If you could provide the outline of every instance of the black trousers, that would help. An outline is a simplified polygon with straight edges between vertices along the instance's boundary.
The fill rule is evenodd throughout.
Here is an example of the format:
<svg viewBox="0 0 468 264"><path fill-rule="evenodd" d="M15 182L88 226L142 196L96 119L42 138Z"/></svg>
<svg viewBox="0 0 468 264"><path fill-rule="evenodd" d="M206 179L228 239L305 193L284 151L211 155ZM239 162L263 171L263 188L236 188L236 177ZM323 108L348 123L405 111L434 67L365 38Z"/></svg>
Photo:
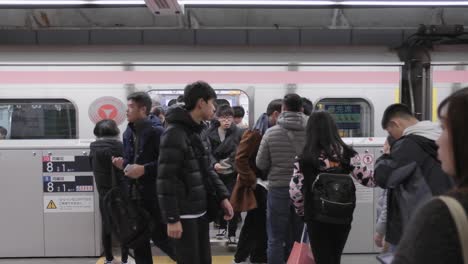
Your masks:
<svg viewBox="0 0 468 264"><path fill-rule="evenodd" d="M219 214L218 218L218 222L220 226L220 229L227 229L228 237L234 236L235 238L238 225L238 224L240 220L240 213L235 213L233 218L229 221L224 220L224 211L220 211ZM232 191L236 182L236 179L237 175L235 174L229 174L227 175L219 174L219 176L222 181L225 185L230 194Z"/></svg>
<svg viewBox="0 0 468 264"><path fill-rule="evenodd" d="M341 256L349 234L351 228L351 224L332 224L324 223L316 221L308 221L307 225L311 248L316 262L316 264L340 264L341 260Z"/></svg>
<svg viewBox="0 0 468 264"><path fill-rule="evenodd" d="M193 219L181 219L182 228L183 230L181 239L174 239L176 258L176 262L179 264L212 264L210 243L209 236L209 224L205 216Z"/></svg>
<svg viewBox="0 0 468 264"><path fill-rule="evenodd" d="M104 252L106 260L110 261L113 259L112 246L112 229L111 224L102 216L105 214L104 209L104 203L103 199L105 195L109 190L107 189L101 189L103 190L99 190L99 207L101 215L102 231L101 235ZM121 248L121 253L122 257L121 258L122 262L127 262L128 258L128 254L129 252L128 248L122 247Z"/></svg>
<svg viewBox="0 0 468 264"><path fill-rule="evenodd" d="M258 184L254 192L257 203L257 208L247 212L247 215L244 221L244 224L241 230L237 248L234 258L235 262L244 262L250 256L250 262L267 263L267 242L266 219L267 197L267 190Z"/></svg>
<svg viewBox="0 0 468 264"><path fill-rule="evenodd" d="M154 225L154 230L151 236L153 243L163 251L167 255L174 260L175 259L174 246L172 242L167 235L167 226L163 223L160 215L160 211L156 193L155 192L155 188L156 184L155 179L147 178L144 181L137 185L135 181L130 181L128 185L128 192L130 193L130 197L139 200L141 205L152 217ZM139 247L134 249L134 252L136 264L153 264L152 258L151 245L149 240L148 242L143 244Z"/></svg>

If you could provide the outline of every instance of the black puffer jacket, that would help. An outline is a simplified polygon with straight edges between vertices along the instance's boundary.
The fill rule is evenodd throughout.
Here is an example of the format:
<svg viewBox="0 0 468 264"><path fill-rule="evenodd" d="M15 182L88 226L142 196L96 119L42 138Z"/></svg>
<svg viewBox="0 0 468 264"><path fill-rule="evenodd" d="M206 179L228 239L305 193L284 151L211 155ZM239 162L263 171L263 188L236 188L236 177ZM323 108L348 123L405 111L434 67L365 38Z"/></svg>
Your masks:
<svg viewBox="0 0 468 264"><path fill-rule="evenodd" d="M89 156L94 175L95 180L97 188L100 193L104 191L109 190L112 186L112 171L113 167L111 158L112 156L117 157L122 156L123 150L123 144L119 140L110 138L106 138L104 139L100 139L90 144L90 154ZM120 183L124 176L121 170L114 169L115 174L117 179L116 183Z"/></svg>
<svg viewBox="0 0 468 264"><path fill-rule="evenodd" d="M434 141L424 137L415 135L408 135L395 142L391 148L391 153L382 155L376 162L375 167L374 177L378 186L388 190L386 239L389 243L398 244L409 220L418 208L434 195L439 195L443 194L452 188L454 184L451 178L442 171L440 163L437 158L437 146Z"/></svg>
<svg viewBox="0 0 468 264"><path fill-rule="evenodd" d="M214 192L219 202L229 196L227 189L209 164L208 154L200 136L203 126L194 122L188 111L181 106L177 106L169 109L166 116L168 126L161 139L159 162L157 181L157 190L159 202L163 220L170 224L179 221L181 215L195 215L203 213L207 210L207 192ZM213 186L210 190L204 186Z"/></svg>

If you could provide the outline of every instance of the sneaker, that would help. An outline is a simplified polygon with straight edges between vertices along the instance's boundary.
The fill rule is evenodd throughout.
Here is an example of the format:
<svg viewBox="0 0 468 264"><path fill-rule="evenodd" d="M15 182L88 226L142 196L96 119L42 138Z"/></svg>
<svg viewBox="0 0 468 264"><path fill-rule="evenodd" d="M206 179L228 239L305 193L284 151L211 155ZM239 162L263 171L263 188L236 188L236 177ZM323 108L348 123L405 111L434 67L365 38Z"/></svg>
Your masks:
<svg viewBox="0 0 468 264"><path fill-rule="evenodd" d="M239 262L235 262L235 259L234 261L233 259L232 264L250 264L250 262L245 261Z"/></svg>
<svg viewBox="0 0 468 264"><path fill-rule="evenodd" d="M237 240L235 236L230 236L228 239L227 246L229 247L233 247L237 246Z"/></svg>
<svg viewBox="0 0 468 264"><path fill-rule="evenodd" d="M226 229L219 229L218 234L216 236L217 239L221 240L225 238L226 236Z"/></svg>

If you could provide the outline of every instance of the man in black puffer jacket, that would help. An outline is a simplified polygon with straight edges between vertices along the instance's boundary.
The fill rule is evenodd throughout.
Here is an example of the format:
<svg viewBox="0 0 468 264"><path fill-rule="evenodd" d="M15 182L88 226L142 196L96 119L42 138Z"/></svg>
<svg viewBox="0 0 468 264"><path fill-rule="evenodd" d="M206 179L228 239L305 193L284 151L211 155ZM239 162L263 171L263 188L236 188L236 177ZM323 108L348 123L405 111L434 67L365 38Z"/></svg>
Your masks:
<svg viewBox="0 0 468 264"><path fill-rule="evenodd" d="M206 216L207 210L207 199L208 193L216 193L215 198L224 210L226 220L230 220L233 215L233 210L227 198L229 194L226 188L210 165L207 152L200 135L204 127L203 121L211 119L215 110L213 102L216 98L215 92L207 83L199 81L189 85L185 88L184 95L185 106L176 105L170 108L167 112L166 118L168 126L161 139L158 174L157 179L157 190L162 216L167 223L167 233L175 242L177 264L183 264L187 263L194 264L211 264L211 257L209 237L209 222Z"/></svg>

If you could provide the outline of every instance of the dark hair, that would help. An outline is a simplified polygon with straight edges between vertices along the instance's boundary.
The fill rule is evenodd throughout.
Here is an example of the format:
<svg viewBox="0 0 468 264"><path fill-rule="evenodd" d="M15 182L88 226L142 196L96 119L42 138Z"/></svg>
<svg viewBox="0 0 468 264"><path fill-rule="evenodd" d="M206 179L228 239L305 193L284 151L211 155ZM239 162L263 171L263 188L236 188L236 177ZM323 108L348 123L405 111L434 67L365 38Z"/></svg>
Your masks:
<svg viewBox="0 0 468 264"><path fill-rule="evenodd" d="M313 103L308 99L304 97L301 98L302 101L303 113L309 117L313 110Z"/></svg>
<svg viewBox="0 0 468 264"><path fill-rule="evenodd" d="M119 135L120 131L115 121L111 119L105 119L103 120L102 120L97 123L96 124L93 132L96 137L114 137Z"/></svg>
<svg viewBox="0 0 468 264"><path fill-rule="evenodd" d="M198 81L191 84L189 84L185 87L184 92L184 96L185 108L189 111L190 111L194 109L199 99L202 99L207 102L208 100L217 98L214 89L207 83L203 81Z"/></svg>
<svg viewBox="0 0 468 264"><path fill-rule="evenodd" d="M245 115L245 111L243 107L241 106L236 106L232 107L232 108L234 112L234 115L232 115L236 118L243 118Z"/></svg>
<svg viewBox="0 0 468 264"><path fill-rule="evenodd" d="M157 106L153 108L151 113L156 116L158 116L162 114L164 115L165 113L164 108L160 106Z"/></svg>
<svg viewBox="0 0 468 264"><path fill-rule="evenodd" d="M305 163L311 164L316 169L320 168L319 158L322 154L331 161L340 162L343 167L350 166L350 160L356 153L351 147L345 144L339 135L336 124L332 116L328 112L320 111L311 113L308 121L306 131L306 140L301 160Z"/></svg>
<svg viewBox="0 0 468 264"><path fill-rule="evenodd" d="M177 103L177 99L172 99L168 102L168 106L171 106Z"/></svg>
<svg viewBox="0 0 468 264"><path fill-rule="evenodd" d="M468 165L465 165L468 158L468 140L466 136L468 133L468 87L467 87L457 91L442 101L438 108L438 114L439 118L444 118L446 126L450 135L455 166L455 179L462 185L468 185ZM444 108L446 108L446 116L442 117L441 115Z"/></svg>
<svg viewBox="0 0 468 264"><path fill-rule="evenodd" d="M139 108L144 107L146 107L146 113L147 115L150 113L152 105L152 101L149 95L145 92L137 92L130 94L127 98L127 100L131 100L135 102L138 106Z"/></svg>
<svg viewBox="0 0 468 264"><path fill-rule="evenodd" d="M0 127L0 135L2 135L6 137L6 136L8 133L7 129L1 126Z"/></svg>
<svg viewBox="0 0 468 264"><path fill-rule="evenodd" d="M216 99L215 103L216 105L216 107L220 107L222 105L226 105L230 106L230 104L228 100L224 99Z"/></svg>
<svg viewBox="0 0 468 264"><path fill-rule="evenodd" d="M283 101L283 103L287 111L296 112L300 112L302 107L302 101L301 97L298 94L292 93L284 96Z"/></svg>
<svg viewBox="0 0 468 264"><path fill-rule="evenodd" d="M282 103L282 99L276 99L274 100L273 100L268 104L266 113L269 117L270 116L276 111L279 113L281 113Z"/></svg>
<svg viewBox="0 0 468 264"><path fill-rule="evenodd" d="M216 116L218 117L229 116L234 116L234 112L232 108L228 105L224 104L220 106L219 106L216 112Z"/></svg>
<svg viewBox="0 0 468 264"><path fill-rule="evenodd" d="M410 119L408 118L414 117L413 113L411 111L406 105L398 103L399 104L393 104L387 107L385 111L384 112L381 124L383 129L387 128L389 124L391 119L398 117L399 118Z"/></svg>
<svg viewBox="0 0 468 264"><path fill-rule="evenodd" d="M184 103L184 96L183 95L179 95L176 100L177 103Z"/></svg>

